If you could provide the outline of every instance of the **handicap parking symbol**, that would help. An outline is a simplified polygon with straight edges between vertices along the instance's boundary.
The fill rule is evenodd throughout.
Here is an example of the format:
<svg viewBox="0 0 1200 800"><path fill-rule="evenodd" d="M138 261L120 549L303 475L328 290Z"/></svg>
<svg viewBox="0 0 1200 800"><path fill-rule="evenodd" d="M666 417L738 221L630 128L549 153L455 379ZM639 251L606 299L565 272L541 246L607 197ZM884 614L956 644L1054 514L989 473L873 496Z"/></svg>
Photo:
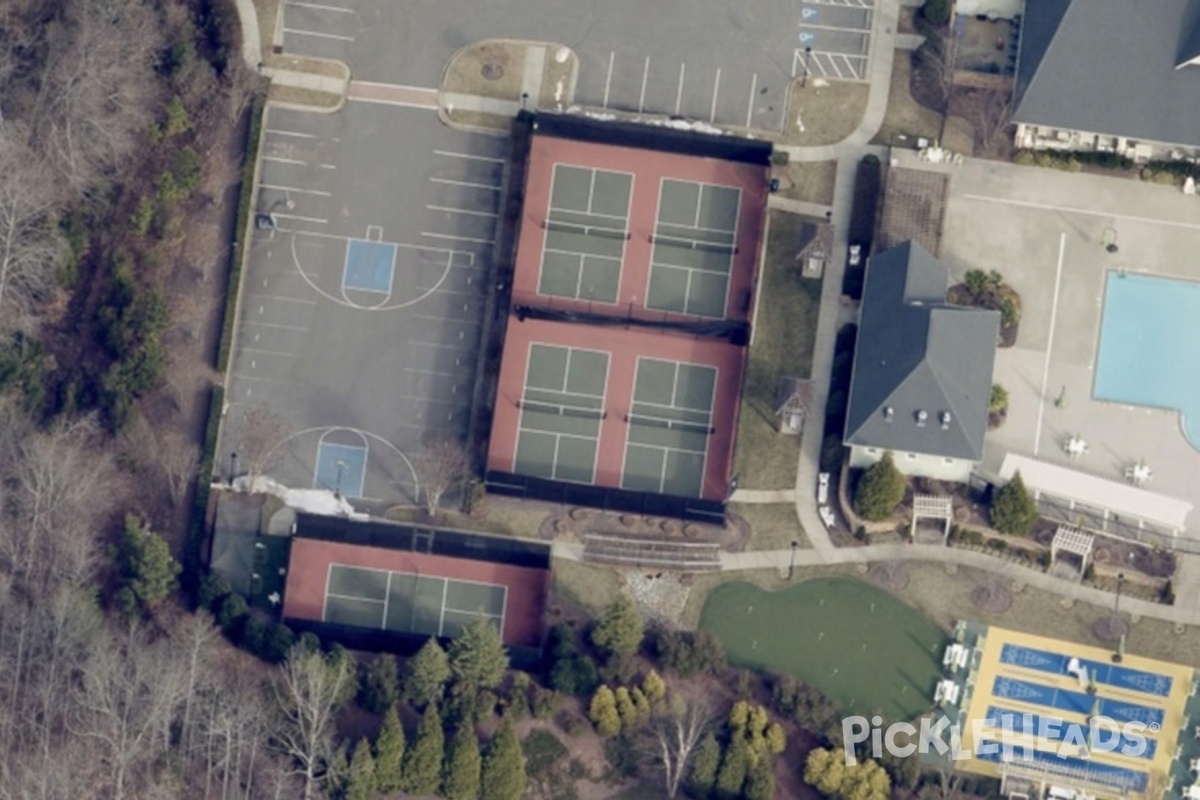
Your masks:
<svg viewBox="0 0 1200 800"><path fill-rule="evenodd" d="M799 43L803 45L809 44L815 41L817 37L813 34L808 32L803 32L799 34Z"/></svg>
<svg viewBox="0 0 1200 800"><path fill-rule="evenodd" d="M804 8L801 12L801 18L807 20L816 18L818 15L818 10L810 8Z"/></svg>

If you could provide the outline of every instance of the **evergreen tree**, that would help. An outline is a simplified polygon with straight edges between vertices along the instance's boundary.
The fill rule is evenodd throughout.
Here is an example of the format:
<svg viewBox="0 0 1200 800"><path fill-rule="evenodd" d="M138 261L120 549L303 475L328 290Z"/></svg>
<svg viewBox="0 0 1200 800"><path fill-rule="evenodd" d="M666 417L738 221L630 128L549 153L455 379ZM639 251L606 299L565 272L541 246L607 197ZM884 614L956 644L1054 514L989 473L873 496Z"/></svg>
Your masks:
<svg viewBox="0 0 1200 800"><path fill-rule="evenodd" d="M751 756L749 747L744 737L734 736L725 752L716 781L716 787L717 797L721 800L734 800L740 796L751 764Z"/></svg>
<svg viewBox="0 0 1200 800"><path fill-rule="evenodd" d="M414 657L407 661L404 668L403 695L411 703L418 708L424 708L428 703L441 701L445 686L450 677L449 658L435 638L430 637Z"/></svg>
<svg viewBox="0 0 1200 800"><path fill-rule="evenodd" d="M869 521L880 521L886 519L893 514L897 505L903 500L907 481L895 466L892 454L888 450L879 461L867 469L860 478L853 500L854 511L860 516Z"/></svg>
<svg viewBox="0 0 1200 800"><path fill-rule="evenodd" d="M327 659L331 666L344 672L345 678L340 688L340 692L337 699L339 704L345 704L353 699L358 695L359 685L358 662L351 652L340 644L335 643L329 648Z"/></svg>
<svg viewBox="0 0 1200 800"><path fill-rule="evenodd" d="M691 796L698 798L708 798L714 789L721 760L721 748L714 734L710 732L699 742L692 757L689 777L687 782L688 792Z"/></svg>
<svg viewBox="0 0 1200 800"><path fill-rule="evenodd" d="M665 700L666 690L666 686L664 681L657 671L651 669L647 674L642 684L642 690L652 707L656 707Z"/></svg>
<svg viewBox="0 0 1200 800"><path fill-rule="evenodd" d="M443 775L441 795L448 800L476 800L480 793L482 760L477 736L471 724L461 724L451 740Z"/></svg>
<svg viewBox="0 0 1200 800"><path fill-rule="evenodd" d="M388 652L375 657L367 667L362 689L362 706L373 713L381 714L400 701L399 675L395 656Z"/></svg>
<svg viewBox="0 0 1200 800"><path fill-rule="evenodd" d="M774 777L770 763L766 758L760 758L749 771L743 797L747 800L773 800L775 789Z"/></svg>
<svg viewBox="0 0 1200 800"><path fill-rule="evenodd" d="M478 617L462 629L459 636L452 641L448 652L450 671L454 681L454 691L462 693L469 693L497 686L503 679L509 667L509 659L499 632L493 623L482 617Z"/></svg>
<svg viewBox="0 0 1200 800"><path fill-rule="evenodd" d="M370 746L365 738L361 738L356 746L351 759L343 796L345 800L372 800L377 789L375 765Z"/></svg>
<svg viewBox="0 0 1200 800"><path fill-rule="evenodd" d="M420 796L431 794L439 788L444 754L444 733L438 708L435 703L430 703L426 708L417 730L416 739L406 755L404 774L404 788L408 793Z"/></svg>
<svg viewBox="0 0 1200 800"><path fill-rule="evenodd" d="M620 595L607 608L591 634L591 640L596 647L607 656L629 656L636 653L644 637L645 630L644 622L632 600L627 595Z"/></svg>
<svg viewBox="0 0 1200 800"><path fill-rule="evenodd" d="M616 703L615 695L607 685L601 685L593 697L589 709L589 717L594 724L599 735L603 737L615 736L621 730L621 720Z"/></svg>
<svg viewBox="0 0 1200 800"><path fill-rule="evenodd" d="M177 586L176 578L182 568L171 556L169 546L163 538L152 531L134 514L127 514L124 529L115 553L118 575L122 585L119 595L119 601L123 611L133 613L151 611L161 604Z"/></svg>
<svg viewBox="0 0 1200 800"><path fill-rule="evenodd" d="M615 702L622 729L627 730L632 730L638 724L638 712L632 700L629 690L623 686L619 686L614 693Z"/></svg>
<svg viewBox="0 0 1200 800"><path fill-rule="evenodd" d="M1027 491L1019 470L1006 485L995 491L989 512L990 520L993 527L1002 533L1017 535L1027 534L1033 527L1037 520L1038 514L1036 503Z"/></svg>
<svg viewBox="0 0 1200 800"><path fill-rule="evenodd" d="M636 713L635 722L640 724L649 721L652 715L652 707L647 697L641 688L634 687L629 693Z"/></svg>
<svg viewBox="0 0 1200 800"><path fill-rule="evenodd" d="M403 776L404 759L406 742L404 730L399 719L397 708L393 705L385 714L375 742L375 771L378 790L385 794L400 790L404 785Z"/></svg>
<svg viewBox="0 0 1200 800"><path fill-rule="evenodd" d="M500 725L488 746L482 761L482 800L520 800L526 788L526 777L523 753L512 720L506 716L502 720Z"/></svg>
<svg viewBox="0 0 1200 800"><path fill-rule="evenodd" d="M888 774L879 763L873 760L861 761L853 767L847 768L846 774L838 793L840 800L888 800L891 794L891 782Z"/></svg>

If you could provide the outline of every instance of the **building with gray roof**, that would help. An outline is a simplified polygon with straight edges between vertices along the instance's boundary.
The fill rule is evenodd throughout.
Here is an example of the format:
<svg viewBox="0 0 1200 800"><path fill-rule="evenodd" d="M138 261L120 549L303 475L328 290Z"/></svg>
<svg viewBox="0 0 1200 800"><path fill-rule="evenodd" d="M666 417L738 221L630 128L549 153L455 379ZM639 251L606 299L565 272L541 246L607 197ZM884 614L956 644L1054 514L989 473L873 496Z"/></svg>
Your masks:
<svg viewBox="0 0 1200 800"><path fill-rule="evenodd" d="M909 241L871 257L867 267L843 442L851 449L851 466L862 467L878 461L884 452L892 450L897 467L906 474L965 482L974 466L982 459L1000 318L996 311L947 304L948 270L919 244Z"/></svg>
<svg viewBox="0 0 1200 800"><path fill-rule="evenodd" d="M1200 151L1200 0L1065 0L1032 0L1024 5L1014 92L1013 120L1017 123L1016 143L1019 147L1038 149L1091 150L1114 153L1138 160L1181 158Z"/></svg>

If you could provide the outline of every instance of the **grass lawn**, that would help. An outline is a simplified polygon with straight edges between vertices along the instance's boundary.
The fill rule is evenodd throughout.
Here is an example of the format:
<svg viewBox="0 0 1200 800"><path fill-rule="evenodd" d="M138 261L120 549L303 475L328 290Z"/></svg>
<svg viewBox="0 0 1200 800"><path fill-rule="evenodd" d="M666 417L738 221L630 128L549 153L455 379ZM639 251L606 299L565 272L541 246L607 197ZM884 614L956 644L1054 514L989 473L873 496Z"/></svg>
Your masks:
<svg viewBox="0 0 1200 800"><path fill-rule="evenodd" d="M788 131L784 140L787 145L817 146L835 144L843 140L856 130L866 111L869 87L866 83L826 82L823 86L814 81L802 88L799 81L794 81L790 92Z"/></svg>
<svg viewBox="0 0 1200 800"><path fill-rule="evenodd" d="M769 218L769 234L760 278L761 285L754 323L754 340L751 347L739 421L735 469L741 488L755 490L786 489L794 486L800 446L799 437L778 434L775 402L779 378L785 375L807 378L810 374L822 281L803 278L795 260L799 218L786 212L772 211Z"/></svg>
<svg viewBox="0 0 1200 800"><path fill-rule="evenodd" d="M907 51L896 51L894 59L886 116L872 143L888 145L901 144L914 148L916 137L924 137L934 141L941 135L942 120L941 115L919 104L912 97L910 90L910 78L912 70L912 54ZM900 134L908 136L907 143L899 141L895 137Z"/></svg>
<svg viewBox="0 0 1200 800"><path fill-rule="evenodd" d="M524 77L526 45L522 43L497 40L487 40L470 45L456 53L447 67L441 87L444 92L461 93L512 101L519 100Z"/></svg>
<svg viewBox="0 0 1200 800"><path fill-rule="evenodd" d="M747 550L775 550L789 548L791 541L799 541L799 547L809 547L810 545L798 520L795 505L791 503L749 504L730 503L728 507L730 511L744 517L750 525L751 536Z"/></svg>
<svg viewBox="0 0 1200 800"><path fill-rule="evenodd" d="M837 164L836 160L823 162L790 162L787 167L787 182L780 194L790 199L827 205L831 205L833 201Z"/></svg>
<svg viewBox="0 0 1200 800"><path fill-rule="evenodd" d="M912 720L931 707L932 692L941 674L940 655L949 638L931 621L881 589L857 580L842 578L818 578L772 593L742 581L723 584L711 592L701 613L700 627L714 632L723 642L731 665L795 674L824 693L846 712L879 713L889 720Z"/></svg>

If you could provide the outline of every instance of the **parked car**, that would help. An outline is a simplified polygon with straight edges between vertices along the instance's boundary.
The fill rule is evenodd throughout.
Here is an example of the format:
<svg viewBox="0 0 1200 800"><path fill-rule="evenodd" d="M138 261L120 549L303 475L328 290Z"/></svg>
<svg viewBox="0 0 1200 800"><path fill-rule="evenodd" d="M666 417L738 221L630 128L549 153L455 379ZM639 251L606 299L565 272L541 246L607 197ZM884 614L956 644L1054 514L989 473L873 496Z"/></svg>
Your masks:
<svg viewBox="0 0 1200 800"><path fill-rule="evenodd" d="M848 266L854 267L860 265L862 260L862 250L861 245L853 244L849 248Z"/></svg>
<svg viewBox="0 0 1200 800"><path fill-rule="evenodd" d="M830 476L829 473L821 472L818 477L818 492L817 496L819 505L825 505L828 500Z"/></svg>

